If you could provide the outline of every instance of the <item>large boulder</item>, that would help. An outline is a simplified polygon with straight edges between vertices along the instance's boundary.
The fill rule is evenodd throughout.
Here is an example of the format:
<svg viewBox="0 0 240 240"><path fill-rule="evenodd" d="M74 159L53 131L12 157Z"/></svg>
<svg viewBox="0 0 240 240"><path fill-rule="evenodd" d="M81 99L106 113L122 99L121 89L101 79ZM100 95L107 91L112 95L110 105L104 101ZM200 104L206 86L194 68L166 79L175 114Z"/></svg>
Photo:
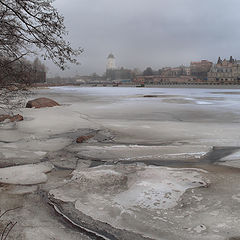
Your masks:
<svg viewBox="0 0 240 240"><path fill-rule="evenodd" d="M9 122L15 122L22 121L23 120L23 116L22 116L18 114L16 115L12 115L14 116L8 115L0 115L0 122L2 122L6 120L7 119L11 121Z"/></svg>
<svg viewBox="0 0 240 240"><path fill-rule="evenodd" d="M47 98L43 98L45 97L41 98L38 98L27 102L26 107L27 108L40 108L49 107L60 106L60 104L59 104L55 101L51 99Z"/></svg>

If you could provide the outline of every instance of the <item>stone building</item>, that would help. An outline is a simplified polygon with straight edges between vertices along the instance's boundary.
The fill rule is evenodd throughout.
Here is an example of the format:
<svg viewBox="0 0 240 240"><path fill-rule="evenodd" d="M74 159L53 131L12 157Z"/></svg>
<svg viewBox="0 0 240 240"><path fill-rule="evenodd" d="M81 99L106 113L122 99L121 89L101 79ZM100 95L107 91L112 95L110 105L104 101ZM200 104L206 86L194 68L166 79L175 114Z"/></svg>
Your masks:
<svg viewBox="0 0 240 240"><path fill-rule="evenodd" d="M208 74L208 81L209 83L220 84L240 84L240 61L238 60L233 59L232 56L231 56L229 60L224 59L223 61L219 56L217 64L214 64L210 70L210 71Z"/></svg>
<svg viewBox="0 0 240 240"><path fill-rule="evenodd" d="M190 67L187 67L182 65L182 66L171 68L170 67L164 68L161 69L161 75L165 77L177 77L184 76L188 76L192 75L190 73Z"/></svg>
<svg viewBox="0 0 240 240"><path fill-rule="evenodd" d="M138 75L134 78L134 82L137 84L158 84L162 85L169 84L189 84L193 83L194 78L190 75L190 67L189 67L182 65L178 67L166 67L159 70L157 75L154 71L154 74L148 75Z"/></svg>
<svg viewBox="0 0 240 240"><path fill-rule="evenodd" d="M183 66L183 71L184 75L189 76L191 75L191 69L192 68Z"/></svg>
<svg viewBox="0 0 240 240"><path fill-rule="evenodd" d="M119 68L116 67L115 58L113 54L112 53L108 55L107 61L107 65L106 72L105 76L106 80L110 81L119 80L131 80L133 78L134 74L132 70L124 68L123 67Z"/></svg>
<svg viewBox="0 0 240 240"><path fill-rule="evenodd" d="M206 60L203 60L199 62L191 62L190 67L190 75L195 77L197 79L204 80L202 81L207 81L208 73L209 72L211 68L213 63Z"/></svg>
<svg viewBox="0 0 240 240"><path fill-rule="evenodd" d="M177 67L173 68L167 67L169 68L165 68L161 69L162 71L161 75L164 77L178 77L182 75L183 75L183 69L181 67Z"/></svg>
<svg viewBox="0 0 240 240"><path fill-rule="evenodd" d="M139 75L135 77L133 82L137 84L154 84L158 85L179 84L189 84L193 83L193 78L190 76L183 75L181 76L171 76L157 75L147 76Z"/></svg>

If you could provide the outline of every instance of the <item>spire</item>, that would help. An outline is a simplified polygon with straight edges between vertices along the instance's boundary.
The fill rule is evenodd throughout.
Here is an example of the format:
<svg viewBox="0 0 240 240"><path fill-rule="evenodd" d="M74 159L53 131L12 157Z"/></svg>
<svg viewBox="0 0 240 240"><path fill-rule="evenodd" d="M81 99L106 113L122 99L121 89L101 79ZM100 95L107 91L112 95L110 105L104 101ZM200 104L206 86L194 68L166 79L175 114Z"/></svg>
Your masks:
<svg viewBox="0 0 240 240"><path fill-rule="evenodd" d="M219 56L217 64L221 64L222 62L221 58Z"/></svg>
<svg viewBox="0 0 240 240"><path fill-rule="evenodd" d="M115 58L113 54L111 52L108 56L108 60L110 58Z"/></svg>

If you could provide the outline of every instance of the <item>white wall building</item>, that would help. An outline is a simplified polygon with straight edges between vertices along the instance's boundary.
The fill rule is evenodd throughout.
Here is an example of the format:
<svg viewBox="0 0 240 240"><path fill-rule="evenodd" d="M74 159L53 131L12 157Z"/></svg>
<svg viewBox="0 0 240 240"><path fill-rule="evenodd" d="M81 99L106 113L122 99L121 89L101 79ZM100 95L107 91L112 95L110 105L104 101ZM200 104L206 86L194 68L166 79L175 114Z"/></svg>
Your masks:
<svg viewBox="0 0 240 240"><path fill-rule="evenodd" d="M116 69L116 67L115 58L113 54L112 53L110 54L109 55L107 59L107 70L111 70Z"/></svg>

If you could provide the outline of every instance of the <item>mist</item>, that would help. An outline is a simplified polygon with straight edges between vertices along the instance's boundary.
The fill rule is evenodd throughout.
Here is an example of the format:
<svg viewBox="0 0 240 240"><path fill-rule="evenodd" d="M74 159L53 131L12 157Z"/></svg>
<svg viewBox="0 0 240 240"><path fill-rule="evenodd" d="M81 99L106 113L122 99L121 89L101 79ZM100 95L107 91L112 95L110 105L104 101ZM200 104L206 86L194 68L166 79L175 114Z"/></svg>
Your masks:
<svg viewBox="0 0 240 240"><path fill-rule="evenodd" d="M69 70L62 72L51 64L48 64L50 75L74 75L78 74L82 75L96 73L101 74L105 71L106 65L106 59L109 53L113 53L116 58L117 67L138 68L142 70L148 66L157 69L168 66L189 65L191 61L197 61L203 59L207 59L211 61L216 62L218 56L229 58L230 54L235 58L240 58L239 41L240 34L238 27L240 20L240 16L238 10L240 6L240 2L236 0L224 0L220 1L216 0L205 1L185 0L133 0L129 1L125 0L67 0L56 0L54 4L59 11L65 18L65 24L69 33L68 39L74 47L80 47L84 48L84 52L78 59L81 64L77 66L71 65Z"/></svg>

